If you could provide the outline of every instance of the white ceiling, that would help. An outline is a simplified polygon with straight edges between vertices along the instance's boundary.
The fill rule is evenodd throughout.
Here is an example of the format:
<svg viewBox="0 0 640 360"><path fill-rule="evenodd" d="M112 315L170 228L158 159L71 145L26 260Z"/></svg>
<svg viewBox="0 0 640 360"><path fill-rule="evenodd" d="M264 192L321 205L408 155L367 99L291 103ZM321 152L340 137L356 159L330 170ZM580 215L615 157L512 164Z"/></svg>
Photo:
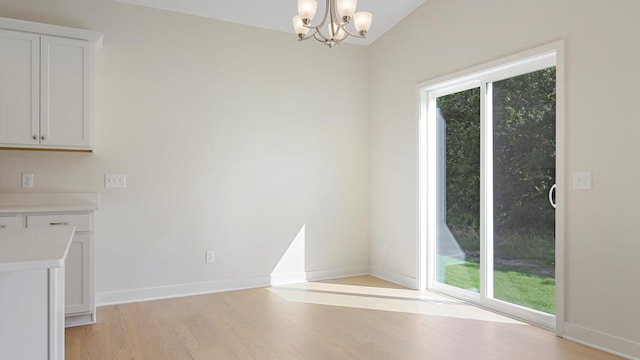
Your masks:
<svg viewBox="0 0 640 360"><path fill-rule="evenodd" d="M121 2L199 16L230 22L262 28L287 32L293 34L292 17L297 14L297 0L114 0ZM427 0L358 0L357 11L370 11L373 15L373 22L366 39L354 39L346 42L356 44L369 45L393 27ZM324 7L324 1L318 0L318 13L312 23L314 25L318 22Z"/></svg>

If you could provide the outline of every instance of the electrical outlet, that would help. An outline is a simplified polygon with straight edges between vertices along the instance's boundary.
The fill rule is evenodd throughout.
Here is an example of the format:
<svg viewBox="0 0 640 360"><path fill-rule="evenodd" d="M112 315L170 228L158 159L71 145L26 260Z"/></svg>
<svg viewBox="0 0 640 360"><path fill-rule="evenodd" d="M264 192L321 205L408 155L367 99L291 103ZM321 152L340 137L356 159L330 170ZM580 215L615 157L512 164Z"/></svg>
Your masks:
<svg viewBox="0 0 640 360"><path fill-rule="evenodd" d="M212 250L207 250L205 256L205 262L208 264L214 263L214 251Z"/></svg>
<svg viewBox="0 0 640 360"><path fill-rule="evenodd" d="M33 188L34 182L34 175L31 173L24 173L22 174L22 178L21 187L24 188Z"/></svg>
<svg viewBox="0 0 640 360"><path fill-rule="evenodd" d="M122 174L106 174L105 177L105 188L126 188L126 175Z"/></svg>

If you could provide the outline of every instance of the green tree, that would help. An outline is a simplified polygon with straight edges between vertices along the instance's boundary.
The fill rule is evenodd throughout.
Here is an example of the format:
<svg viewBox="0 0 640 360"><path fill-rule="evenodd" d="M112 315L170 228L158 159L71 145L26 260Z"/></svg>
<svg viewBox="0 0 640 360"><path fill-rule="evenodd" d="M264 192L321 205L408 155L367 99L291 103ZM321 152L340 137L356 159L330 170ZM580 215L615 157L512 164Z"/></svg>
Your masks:
<svg viewBox="0 0 640 360"><path fill-rule="evenodd" d="M554 210L547 201L548 191L555 182L555 68L548 68L493 83L493 98L494 224L496 256L509 257L526 255L553 261ZM437 105L446 122L446 222L466 252L477 252L480 216L480 90L476 88L437 98Z"/></svg>
<svg viewBox="0 0 640 360"><path fill-rule="evenodd" d="M437 105L445 121L446 161L446 223L465 252L470 253L479 251L480 201L480 88L476 88L447 95L437 98Z"/></svg>
<svg viewBox="0 0 640 360"><path fill-rule="evenodd" d="M556 103L555 68L548 68L493 83L494 179L494 224L496 257L508 257L525 256L553 261L554 257L554 226L555 212L548 202L548 192L555 182L555 109Z"/></svg>

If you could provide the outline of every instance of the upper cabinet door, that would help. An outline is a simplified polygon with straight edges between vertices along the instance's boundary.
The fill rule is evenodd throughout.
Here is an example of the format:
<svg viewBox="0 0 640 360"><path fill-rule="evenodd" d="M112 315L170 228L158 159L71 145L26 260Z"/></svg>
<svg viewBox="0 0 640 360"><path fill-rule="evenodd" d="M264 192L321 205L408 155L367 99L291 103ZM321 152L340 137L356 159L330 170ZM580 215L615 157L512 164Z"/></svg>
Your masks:
<svg viewBox="0 0 640 360"><path fill-rule="evenodd" d="M93 143L92 114L92 67L90 54L93 50L89 42L71 39L45 36L41 36L41 106L40 125L41 145L48 147L82 148L90 149Z"/></svg>
<svg viewBox="0 0 640 360"><path fill-rule="evenodd" d="M40 136L39 108L40 74L39 66L40 62L40 35L4 30L0 30L0 143L8 146L20 144L39 144Z"/></svg>

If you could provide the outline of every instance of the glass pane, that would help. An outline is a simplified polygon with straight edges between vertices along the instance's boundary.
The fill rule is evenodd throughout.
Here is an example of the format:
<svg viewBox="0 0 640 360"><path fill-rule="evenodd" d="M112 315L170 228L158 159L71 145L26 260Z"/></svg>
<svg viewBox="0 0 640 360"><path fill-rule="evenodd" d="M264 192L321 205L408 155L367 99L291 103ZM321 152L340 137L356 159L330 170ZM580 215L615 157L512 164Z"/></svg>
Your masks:
<svg viewBox="0 0 640 360"><path fill-rule="evenodd" d="M468 90L436 98L438 110L437 119L438 142L437 169L437 186L438 190L437 211L437 265L436 273L438 282L479 293L480 286L479 265L480 240L479 236L480 216L480 88Z"/></svg>
<svg viewBox="0 0 640 360"><path fill-rule="evenodd" d="M555 313L555 211L549 201L549 192L555 181L555 68L549 68L493 83L493 115L494 205L494 298L552 314Z"/></svg>

